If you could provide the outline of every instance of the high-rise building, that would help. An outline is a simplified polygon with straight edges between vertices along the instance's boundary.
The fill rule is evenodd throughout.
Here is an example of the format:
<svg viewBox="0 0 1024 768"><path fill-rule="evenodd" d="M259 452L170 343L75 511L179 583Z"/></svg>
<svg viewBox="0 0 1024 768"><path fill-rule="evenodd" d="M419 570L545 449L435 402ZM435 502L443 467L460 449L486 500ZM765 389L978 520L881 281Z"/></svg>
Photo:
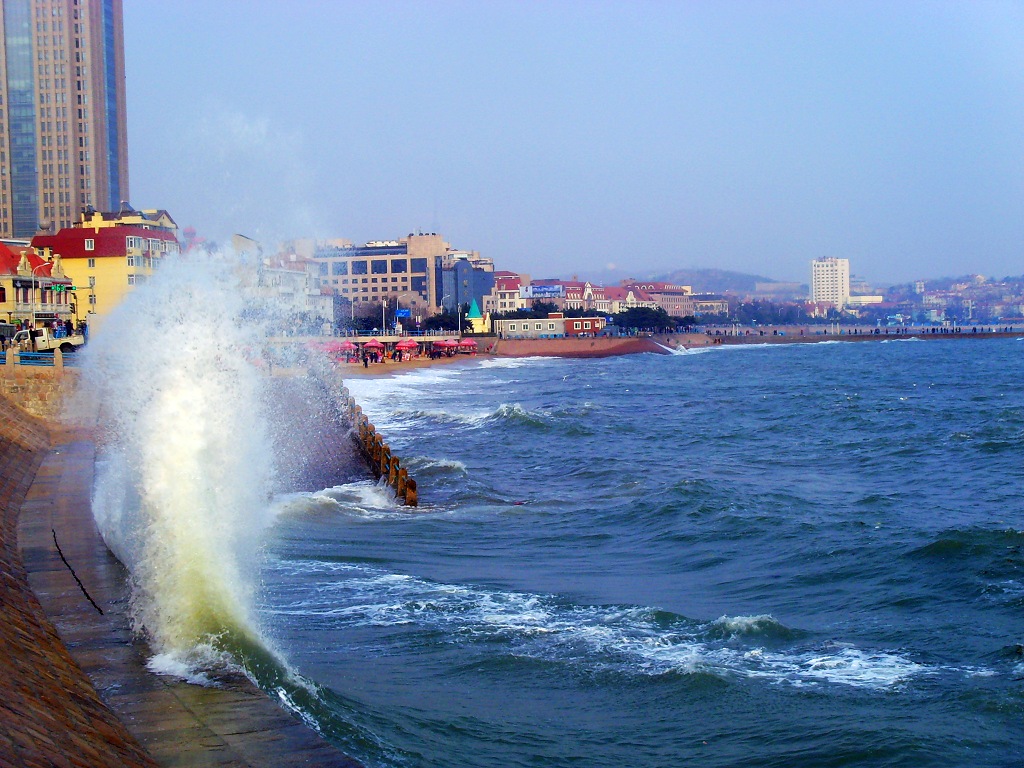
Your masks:
<svg viewBox="0 0 1024 768"><path fill-rule="evenodd" d="M103 210L118 210L122 201L129 200L122 0L3 0L0 21L0 237L29 238L41 230L54 232L73 225L87 205Z"/></svg>
<svg viewBox="0 0 1024 768"><path fill-rule="evenodd" d="M832 303L837 309L841 310L849 303L850 295L850 271L848 259L829 257L823 257L812 261L811 301L816 302Z"/></svg>

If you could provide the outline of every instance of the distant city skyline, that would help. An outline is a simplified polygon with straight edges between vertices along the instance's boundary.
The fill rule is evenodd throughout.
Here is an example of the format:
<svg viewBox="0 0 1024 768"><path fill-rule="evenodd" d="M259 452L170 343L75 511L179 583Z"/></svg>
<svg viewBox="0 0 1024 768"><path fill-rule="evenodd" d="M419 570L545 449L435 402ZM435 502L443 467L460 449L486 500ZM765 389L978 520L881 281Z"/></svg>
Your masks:
<svg viewBox="0 0 1024 768"><path fill-rule="evenodd" d="M256 3L135 0L124 7L133 205L168 209L179 223L220 242L237 232L270 242L297 237L342 238L363 242L428 230L493 259L498 268L541 274L630 274L640 278L688 267L725 269L808 283L812 258L846 258L854 272L879 285L969 272L996 276L1024 274L1024 13L1019 3L744 2L612 3Z"/></svg>

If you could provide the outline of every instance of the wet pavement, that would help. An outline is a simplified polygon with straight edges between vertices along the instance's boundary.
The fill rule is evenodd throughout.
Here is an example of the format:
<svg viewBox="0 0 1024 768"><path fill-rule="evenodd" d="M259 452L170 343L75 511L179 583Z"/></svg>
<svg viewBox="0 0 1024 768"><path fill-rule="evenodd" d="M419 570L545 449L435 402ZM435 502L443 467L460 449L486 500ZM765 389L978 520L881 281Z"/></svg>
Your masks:
<svg viewBox="0 0 1024 768"><path fill-rule="evenodd" d="M104 545L93 523L89 503L95 448L86 435L54 436L50 449L46 426L0 401L0 499L3 528L0 544L0 601L0 768L47 766L326 766L357 768L357 762L345 756L241 676L215 688L195 686L169 677L155 675L146 670L147 647L129 631L126 572Z"/></svg>

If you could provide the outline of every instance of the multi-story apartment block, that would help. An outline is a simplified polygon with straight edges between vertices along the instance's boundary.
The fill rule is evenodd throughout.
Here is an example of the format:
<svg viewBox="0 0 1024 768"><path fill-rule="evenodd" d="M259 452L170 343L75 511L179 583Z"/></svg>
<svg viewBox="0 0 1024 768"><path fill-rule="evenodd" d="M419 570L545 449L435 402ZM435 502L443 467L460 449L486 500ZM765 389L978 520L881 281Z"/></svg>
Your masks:
<svg viewBox="0 0 1024 768"><path fill-rule="evenodd" d="M482 305L484 314L508 313L530 308L532 302L524 297L521 292L521 288L530 284L530 276L506 271L495 271L494 276L494 285L491 293L484 297Z"/></svg>
<svg viewBox="0 0 1024 768"><path fill-rule="evenodd" d="M60 255L64 272L73 282L77 299L74 309L77 317L94 323L110 312L134 286L145 282L166 256L180 251L176 236L177 226L168 213L162 210L136 211L126 208L116 213L106 213L87 208L73 226L60 229L56 234L38 234L30 242L43 259Z"/></svg>
<svg viewBox="0 0 1024 768"><path fill-rule="evenodd" d="M661 282L641 282L633 280L625 280L620 284L625 288L645 293L654 303L672 317L686 317L694 314L693 296L692 287Z"/></svg>
<svg viewBox="0 0 1024 768"><path fill-rule="evenodd" d="M636 308L646 308L655 309L660 306L647 292L634 286L627 287L619 286L609 286L604 289L605 295L609 302L609 313L614 314Z"/></svg>
<svg viewBox="0 0 1024 768"><path fill-rule="evenodd" d="M491 293L495 284L493 259L481 257L478 252L456 251L450 250L436 262L437 279L436 283L439 291L438 304L449 311L454 312L456 308L476 301L478 306L484 304L484 297Z"/></svg>
<svg viewBox="0 0 1024 768"><path fill-rule="evenodd" d="M122 10L121 0L3 0L0 21L0 237L29 238L41 229L53 232L72 225L86 205L115 211L123 200L129 199Z"/></svg>
<svg viewBox="0 0 1024 768"><path fill-rule="evenodd" d="M437 234L412 234L399 240L372 241L358 247L320 243L313 252L313 260L319 263L320 286L332 289L338 296L348 300L353 314L367 314L371 304L379 304L384 301L397 302L394 306L409 309L411 317L431 315L439 311L440 299L437 288L438 275L435 261L449 252L448 244Z"/></svg>
<svg viewBox="0 0 1024 768"><path fill-rule="evenodd" d="M848 259L829 257L823 257L812 261L811 301L816 303L825 302L833 305L841 311L849 302L850 294L850 268Z"/></svg>

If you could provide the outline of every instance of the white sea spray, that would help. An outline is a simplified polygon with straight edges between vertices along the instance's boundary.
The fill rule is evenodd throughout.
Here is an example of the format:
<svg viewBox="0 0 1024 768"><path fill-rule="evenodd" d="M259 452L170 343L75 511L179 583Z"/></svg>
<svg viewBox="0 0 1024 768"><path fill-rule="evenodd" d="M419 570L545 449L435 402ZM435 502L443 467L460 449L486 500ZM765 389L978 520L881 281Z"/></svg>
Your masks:
<svg viewBox="0 0 1024 768"><path fill-rule="evenodd" d="M145 284L138 286L94 333L83 361L83 388L98 405L102 431L93 502L94 515L105 542L131 572L131 615L134 628L147 636L156 654L153 668L165 672L175 670L188 679L188 670L224 661L218 649L226 632L258 638L252 607L257 550L272 513L268 502L272 468L272 447L263 412L263 378L259 365L263 335L242 296L237 263L226 256L203 254L171 259Z"/></svg>

